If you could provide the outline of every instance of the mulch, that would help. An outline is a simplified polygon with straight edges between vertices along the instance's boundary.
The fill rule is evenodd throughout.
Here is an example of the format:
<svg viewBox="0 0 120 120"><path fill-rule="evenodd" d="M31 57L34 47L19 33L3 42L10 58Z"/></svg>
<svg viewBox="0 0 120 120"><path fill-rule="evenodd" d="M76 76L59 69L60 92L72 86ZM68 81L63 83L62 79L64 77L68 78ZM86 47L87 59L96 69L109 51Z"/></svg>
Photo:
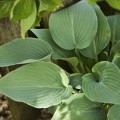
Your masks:
<svg viewBox="0 0 120 120"><path fill-rule="evenodd" d="M2 94L0 94L0 120L13 120L12 117L11 113L9 109L9 104L7 98L7 97ZM41 108L40 113L37 119L38 120L51 120L52 114L50 114L50 112L46 109L42 109Z"/></svg>

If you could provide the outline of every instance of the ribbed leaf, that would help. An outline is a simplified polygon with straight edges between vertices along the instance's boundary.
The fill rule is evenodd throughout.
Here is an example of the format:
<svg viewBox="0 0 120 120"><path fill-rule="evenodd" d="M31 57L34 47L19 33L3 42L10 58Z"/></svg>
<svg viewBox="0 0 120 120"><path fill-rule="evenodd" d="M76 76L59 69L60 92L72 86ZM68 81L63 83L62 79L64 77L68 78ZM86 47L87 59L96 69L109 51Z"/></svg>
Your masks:
<svg viewBox="0 0 120 120"><path fill-rule="evenodd" d="M54 41L55 41L56 44L62 48L69 50L76 48L82 49L88 47L92 41L95 36L97 32L97 17L95 12L93 8L88 3L84 1L81 1L69 7L54 13L50 16L49 25L50 31Z"/></svg>
<svg viewBox="0 0 120 120"><path fill-rule="evenodd" d="M120 24L120 15L115 15L113 16L108 16L107 19L110 26L111 32L111 40L113 44L118 41L120 40L120 26L119 28Z"/></svg>
<svg viewBox="0 0 120 120"><path fill-rule="evenodd" d="M88 0L88 2L93 3L98 2L103 0Z"/></svg>
<svg viewBox="0 0 120 120"><path fill-rule="evenodd" d="M108 114L108 120L120 120L120 105L114 105L109 109Z"/></svg>
<svg viewBox="0 0 120 120"><path fill-rule="evenodd" d="M35 62L24 66L8 74L4 77L0 79L0 92L3 93L7 96L16 101L20 101L37 108L46 108L55 105L59 104L63 99L67 98L71 95L72 91L71 87L69 86L68 85L69 81L65 73L61 68L56 65L52 63L39 61L40 62Z"/></svg>
<svg viewBox="0 0 120 120"><path fill-rule="evenodd" d="M11 10L15 0L0 0L0 18L3 18L9 16Z"/></svg>
<svg viewBox="0 0 120 120"><path fill-rule="evenodd" d="M66 50L59 47L53 40L50 33L49 29L31 29L31 30L38 38L42 39L50 44L53 49L52 59L58 59L67 58L74 57L75 56L73 51L71 50Z"/></svg>
<svg viewBox="0 0 120 120"><path fill-rule="evenodd" d="M84 56L92 58L98 57L96 56L106 47L109 42L110 38L110 29L106 18L103 13L100 9L97 4L92 6L94 7L92 8L94 8L98 18L98 28L96 36L93 41L90 45L90 46L84 49L80 50L80 51Z"/></svg>
<svg viewBox="0 0 120 120"><path fill-rule="evenodd" d="M32 7L32 11L30 15L26 18L21 20L21 24L20 22L21 26L21 34L23 38L24 38L27 31L33 27L34 27L35 24L36 26L36 21L37 17L36 19L37 14L37 10L35 1L33 1Z"/></svg>
<svg viewBox="0 0 120 120"><path fill-rule="evenodd" d="M120 10L120 0L106 0L110 6L116 9Z"/></svg>
<svg viewBox="0 0 120 120"><path fill-rule="evenodd" d="M89 100L83 95L85 94L75 94L72 96L67 100L60 105L57 110L53 116L52 120L106 120L106 113L104 109L103 111L102 104L100 103L96 103Z"/></svg>
<svg viewBox="0 0 120 120"><path fill-rule="evenodd" d="M118 41L112 48L110 53L109 60L111 62L115 63L117 66L118 67L120 68L120 41Z"/></svg>
<svg viewBox="0 0 120 120"><path fill-rule="evenodd" d="M21 64L33 62L39 60L50 59L52 52L52 48L44 41L37 39L29 38L25 38L27 39L17 39L4 45L0 46L0 67L13 65L17 64Z"/></svg>
<svg viewBox="0 0 120 120"><path fill-rule="evenodd" d="M82 86L83 84L82 88L85 94L90 100L98 102L109 103L116 104L120 104L120 80L119 75L120 77L120 71L118 67L115 64L105 61L101 62L100 62L95 65L92 70L93 73L89 73L83 76L83 81Z"/></svg>
<svg viewBox="0 0 120 120"><path fill-rule="evenodd" d="M13 7L12 6L11 16L10 16L12 21L17 21L23 19L24 19L30 15L32 11L33 4L33 0L15 0Z"/></svg>

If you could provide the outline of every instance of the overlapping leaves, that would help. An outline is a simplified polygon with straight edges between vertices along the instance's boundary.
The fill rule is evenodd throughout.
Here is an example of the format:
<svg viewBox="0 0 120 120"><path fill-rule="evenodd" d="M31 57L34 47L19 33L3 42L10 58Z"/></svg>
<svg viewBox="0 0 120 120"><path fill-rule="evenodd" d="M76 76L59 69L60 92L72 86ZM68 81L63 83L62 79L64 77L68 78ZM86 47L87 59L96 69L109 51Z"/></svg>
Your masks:
<svg viewBox="0 0 120 120"><path fill-rule="evenodd" d="M73 95L67 100L62 103L57 109L52 119L53 120L106 120L106 113L104 109L103 111L102 104L100 103L96 103L91 101L84 96L84 94L80 93L82 94L77 94Z"/></svg>
<svg viewBox="0 0 120 120"><path fill-rule="evenodd" d="M78 49L82 49L88 47L92 41L96 34L98 25L97 21L97 17L95 12L91 5L84 1L80 1L82 2L78 2L78 3L67 8L54 13L50 16L49 24L50 28L51 36L52 34L53 39L57 45L64 49L68 50L72 50L78 48Z"/></svg>
<svg viewBox="0 0 120 120"><path fill-rule="evenodd" d="M32 38L27 38L25 39L17 39L2 46L0 46L0 67L8 66L17 64L21 64L28 63L40 60L50 59L52 53L52 49L48 43L44 41L38 39Z"/></svg>
<svg viewBox="0 0 120 120"><path fill-rule="evenodd" d="M98 4L94 5L93 6L93 7L96 13L98 20L98 26L97 33L94 39L90 45L90 46L84 49L80 50L80 51L84 56L92 58L98 57L96 56L106 47L109 42L110 38L110 29L106 18L100 9L97 5Z"/></svg>

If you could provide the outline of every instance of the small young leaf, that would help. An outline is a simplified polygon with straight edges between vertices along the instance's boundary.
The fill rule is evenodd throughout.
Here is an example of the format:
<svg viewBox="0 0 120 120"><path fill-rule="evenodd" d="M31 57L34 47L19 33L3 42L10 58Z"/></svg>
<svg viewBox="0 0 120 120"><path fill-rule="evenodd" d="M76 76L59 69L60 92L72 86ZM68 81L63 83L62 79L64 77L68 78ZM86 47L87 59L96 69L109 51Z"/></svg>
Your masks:
<svg viewBox="0 0 120 120"><path fill-rule="evenodd" d="M31 28L35 26L33 25L36 25L37 14L37 10L35 1L33 1L32 7L32 11L30 15L26 18L24 19L22 19L20 25L21 23L21 34L24 39L26 32Z"/></svg>
<svg viewBox="0 0 120 120"><path fill-rule="evenodd" d="M110 6L116 9L120 10L120 0L106 0Z"/></svg>
<svg viewBox="0 0 120 120"><path fill-rule="evenodd" d="M10 16L11 20L15 22L19 20L27 18L31 13L32 11L33 4L33 0L15 0L14 4L12 8L12 10Z"/></svg>
<svg viewBox="0 0 120 120"><path fill-rule="evenodd" d="M15 1L16 0L0 0L0 18L3 18L9 16L10 13L13 5Z"/></svg>
<svg viewBox="0 0 120 120"><path fill-rule="evenodd" d="M75 73L70 75L70 80L69 84L74 88L79 89L81 89L82 83L82 78L80 74L79 73Z"/></svg>
<svg viewBox="0 0 120 120"><path fill-rule="evenodd" d="M40 61L38 62L36 62L25 65L12 72L8 74L4 77L0 79L0 92L4 94L12 99L16 101L23 102L34 107L39 108L45 108L59 104L61 101L71 96L72 92L71 86L68 85L69 81L66 74L65 73L61 68L56 65L52 63Z"/></svg>
<svg viewBox="0 0 120 120"><path fill-rule="evenodd" d="M72 50L76 48L81 49L88 47L92 41L95 36L97 32L98 23L97 21L97 17L95 12L93 8L85 1L81 1L69 7L54 13L50 16L49 25L50 31L53 38L53 39L57 45L64 49L68 50Z"/></svg>
<svg viewBox="0 0 120 120"><path fill-rule="evenodd" d="M106 103L119 104L120 104L120 81L119 77L120 75L120 71L118 67L114 64L106 61L103 61L98 63L92 68L92 72L94 73L89 73L83 76L82 88L86 96L87 97L91 100L93 101Z"/></svg>
<svg viewBox="0 0 120 120"><path fill-rule="evenodd" d="M109 109L108 114L108 120L120 120L120 105L114 105Z"/></svg>
<svg viewBox="0 0 120 120"><path fill-rule="evenodd" d="M0 47L0 67L8 66L17 64L21 64L28 63L40 60L49 59L50 59L52 53L52 49L47 42L37 39L29 38L25 38L27 39L19 39L13 40L13 41L8 43L1 46Z"/></svg>
<svg viewBox="0 0 120 120"><path fill-rule="evenodd" d="M106 113L104 109L103 111L102 104L100 103L96 103L91 101L84 96L84 94L80 93L82 94L76 94L72 95L69 99L63 102L57 109L54 115L53 116L52 120L106 120Z"/></svg>

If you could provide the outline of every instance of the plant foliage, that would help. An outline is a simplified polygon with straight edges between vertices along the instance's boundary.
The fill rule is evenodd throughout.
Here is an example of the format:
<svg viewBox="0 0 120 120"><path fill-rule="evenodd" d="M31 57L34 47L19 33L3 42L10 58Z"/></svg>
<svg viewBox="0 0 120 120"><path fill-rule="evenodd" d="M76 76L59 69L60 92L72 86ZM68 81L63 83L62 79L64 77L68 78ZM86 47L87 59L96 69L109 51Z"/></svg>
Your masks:
<svg viewBox="0 0 120 120"><path fill-rule="evenodd" d="M77 3L61 10L53 13L50 15L49 24L49 29L30 29L38 38L28 38L22 39L20 38L1 46L0 47L0 67L9 66L19 64L24 64L23 66L11 72L5 76L0 79L0 91L12 99L16 101L23 102L31 106L38 108L45 108L53 106L57 106L52 119L53 120L119 120L120 116L119 112L120 110L120 42L119 28L120 24L120 15L115 15L107 17L103 13L97 4L90 4L86 1L81 1ZM30 7L31 3L27 4L28 8L22 6L25 13L21 13L18 17L14 15L18 13L16 5L23 2L20 0L14 3L14 7L12 9L10 6L15 1L11 1L8 8L11 8L11 19L16 21L21 19L21 17L23 18L21 23L25 25L27 21L35 22L34 15L43 12L53 9L59 2L39 0L42 6L34 13L32 15L30 11L35 12L35 10L30 10L36 8L36 4L32 3L32 7ZM56 63L60 60L62 64L64 60L66 64L72 72L71 72L66 68ZM6 13L0 16L4 17L10 13L6 8ZM112 1L108 0L107 1L110 5ZM115 8L119 8L118 4ZM32 27L28 27L25 31ZM24 9L28 9L29 8L28 12ZM3 1L7 3L7 0ZM53 2L55 4L52 6ZM32 26L32 23L29 25ZM27 16L27 18L23 17Z"/></svg>

